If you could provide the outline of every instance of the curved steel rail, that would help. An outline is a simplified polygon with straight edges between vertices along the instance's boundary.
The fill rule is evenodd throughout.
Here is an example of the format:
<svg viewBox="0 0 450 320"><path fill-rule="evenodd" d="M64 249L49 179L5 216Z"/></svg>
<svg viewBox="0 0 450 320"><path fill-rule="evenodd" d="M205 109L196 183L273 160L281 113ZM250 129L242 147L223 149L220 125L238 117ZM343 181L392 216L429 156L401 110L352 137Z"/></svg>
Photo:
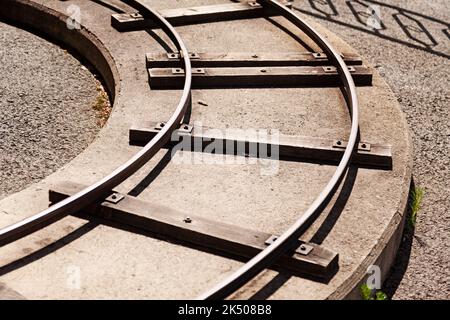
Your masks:
<svg viewBox="0 0 450 320"><path fill-rule="evenodd" d="M237 290L267 267L288 250L291 249L296 240L301 236L305 229L323 209L324 206L333 194L338 186L348 167L358 138L359 119L359 111L356 90L352 77L345 63L338 52L333 48L327 40L323 37L311 26L286 7L272 0L257 0L261 4L274 9L308 35L311 39L317 43L337 67L345 89L346 99L352 119L349 141L342 158L336 170L331 179L323 190L303 215L286 231L272 244L262 251L239 269L210 290L198 297L198 299L221 299L225 298Z"/></svg>
<svg viewBox="0 0 450 320"><path fill-rule="evenodd" d="M34 232L68 215L76 212L82 209L99 198L107 195L110 191L137 171L157 153L166 143L170 138L171 134L181 123L191 102L191 91L192 75L191 64L187 48L179 35L170 23L163 17L159 13L144 5L139 4L142 10L149 17L158 22L161 27L168 35L184 58L185 80L183 92L179 103L175 111L162 129L144 148L125 163L103 179L72 196L56 204L41 212L21 221L6 227L0 230L0 247L10 243Z"/></svg>

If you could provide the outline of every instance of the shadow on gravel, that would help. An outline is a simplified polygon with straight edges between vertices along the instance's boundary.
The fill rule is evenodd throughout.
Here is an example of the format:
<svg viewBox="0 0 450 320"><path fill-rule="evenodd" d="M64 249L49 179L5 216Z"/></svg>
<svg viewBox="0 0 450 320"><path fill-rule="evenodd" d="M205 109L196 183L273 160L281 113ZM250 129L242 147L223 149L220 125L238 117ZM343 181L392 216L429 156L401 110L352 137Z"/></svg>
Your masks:
<svg viewBox="0 0 450 320"><path fill-rule="evenodd" d="M406 214L406 220L404 226L402 238L397 254L396 258L394 261L388 276L385 281L383 287L383 291L388 297L392 297L395 293L401 282L407 269L410 259L413 241L415 238L419 244L423 245L422 241L415 235L415 227L408 221L411 216L411 209L410 205L411 198L409 198L408 201L408 208ZM411 197L411 190L415 190L415 184L413 178L410 187L410 197Z"/></svg>
<svg viewBox="0 0 450 320"><path fill-rule="evenodd" d="M338 5L340 2L333 0L304 0L301 5L294 5L293 8L302 13L319 19L326 20L347 27L376 36L383 39L394 42L413 48L418 49L449 59L448 47L450 43L450 24L439 19L393 5L373 0L349 0L345 1L345 5ZM343 17L349 13L355 17L353 21L349 22ZM434 29L439 31L431 32L426 25L433 25Z"/></svg>

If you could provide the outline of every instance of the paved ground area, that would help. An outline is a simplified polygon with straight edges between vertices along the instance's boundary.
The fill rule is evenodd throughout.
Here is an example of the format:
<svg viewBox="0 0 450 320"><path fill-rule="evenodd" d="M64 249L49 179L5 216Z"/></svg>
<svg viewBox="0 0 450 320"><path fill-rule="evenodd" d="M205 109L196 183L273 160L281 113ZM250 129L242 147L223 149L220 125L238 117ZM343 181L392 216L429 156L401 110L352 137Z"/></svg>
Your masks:
<svg viewBox="0 0 450 320"><path fill-rule="evenodd" d="M99 129L96 118L96 112L92 107L96 101L98 93L96 89L97 81L85 67L69 53L55 45L33 34L0 22L0 70L2 75L0 79L0 199L20 190L30 184L41 180L68 162L83 150L95 137Z"/></svg>
<svg viewBox="0 0 450 320"><path fill-rule="evenodd" d="M333 17L325 14L325 19L317 19L342 37L356 48L380 70L400 98L413 130L416 149L415 159L416 163L415 172L416 184L426 188L426 195L423 209L419 217L416 233L411 250L406 240L401 252L401 257L411 256L407 271L403 276L404 266L401 259L394 276L390 281L389 289L394 292L397 287L397 278L402 280L393 298L418 298L433 297L442 298L448 296L448 250L444 247L448 240L448 214L445 209L446 194L448 194L445 178L448 169L446 155L449 133L447 121L448 117L445 103L448 99L448 90L445 86L449 79L441 65L449 61L442 55L448 55L448 39L441 29L448 30L448 26L433 22L431 26L426 25L429 31L437 35L438 45L425 47L428 51L432 50L437 52L431 53L415 48L407 44L415 41L405 39L404 32L389 28L389 32L403 42L388 39L359 30L355 30L355 26L364 30L366 26L358 21L349 4L361 3L364 1L296 1L296 6L313 13L320 4L319 11L326 9L324 3L339 13L335 18L338 22L326 22ZM445 20L442 16L445 12L444 1L422 2L421 1L407 2L408 8ZM398 20L386 19L386 25L391 26ZM390 8L381 10L391 17ZM88 240L86 250L96 241ZM46 147L52 149L52 142L48 141ZM406 1L403 1L399 7L406 8ZM434 10L435 6L441 6L441 10ZM405 29L417 31L418 27ZM316 4L316 9L312 8L310 4ZM293 287L300 288L294 282ZM40 261L34 267L44 262ZM63 121L72 121L67 118ZM429 63L424 63L426 58ZM349 24L344 26L342 22ZM66 111L65 116L69 116Z"/></svg>
<svg viewBox="0 0 450 320"><path fill-rule="evenodd" d="M449 122L450 80L450 46L449 31L450 13L447 0L411 1L392 0L388 1L340 1L336 0L318 1L299 0L294 2L298 12L303 12L335 32L356 49L377 68L394 91L406 115L413 135L414 153L414 180L416 185L425 188L425 195L422 208L419 214L414 236L406 234L393 274L387 282L385 290L396 299L450 299L450 252L448 248L450 241L450 212L448 208L450 203L449 164L450 128ZM380 26L386 28L376 33L366 25L369 18L369 26L377 26L373 14L367 9L368 4L378 6L382 22Z"/></svg>

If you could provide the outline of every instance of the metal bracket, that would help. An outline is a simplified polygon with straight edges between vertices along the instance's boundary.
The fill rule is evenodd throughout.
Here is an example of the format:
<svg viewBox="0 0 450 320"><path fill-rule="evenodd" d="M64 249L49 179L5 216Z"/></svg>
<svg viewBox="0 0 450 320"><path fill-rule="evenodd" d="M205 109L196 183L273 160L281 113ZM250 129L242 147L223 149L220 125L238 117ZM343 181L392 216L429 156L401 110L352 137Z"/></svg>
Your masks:
<svg viewBox="0 0 450 320"><path fill-rule="evenodd" d="M262 7L261 4L258 3L254 1L249 1L247 4L251 7L256 7L254 8L258 7Z"/></svg>
<svg viewBox="0 0 450 320"><path fill-rule="evenodd" d="M193 69L192 72L194 74L206 74L206 73L205 69L201 68L196 68L198 69Z"/></svg>
<svg viewBox="0 0 450 320"><path fill-rule="evenodd" d="M271 235L266 241L265 239L265 244L268 245L270 245L277 240L278 236L274 235Z"/></svg>
<svg viewBox="0 0 450 320"><path fill-rule="evenodd" d="M192 125L186 124L182 124L178 130L177 128L178 133L181 134L191 134L194 128ZM164 122L160 122L155 125L154 130L159 131L164 127L166 123Z"/></svg>
<svg viewBox="0 0 450 320"><path fill-rule="evenodd" d="M363 151L370 152L371 150L371 144L363 142L360 142L358 145L358 151ZM347 147L347 142L340 140L335 140L332 146L333 148L344 149Z"/></svg>
<svg viewBox="0 0 450 320"><path fill-rule="evenodd" d="M105 199L106 202L110 202L111 203L116 204L123 200L125 197L125 196L119 193L114 193Z"/></svg>
<svg viewBox="0 0 450 320"><path fill-rule="evenodd" d="M190 53L189 54L189 58L192 60L196 60L200 59L200 55L198 53L194 53L192 52Z"/></svg>
<svg viewBox="0 0 450 320"><path fill-rule="evenodd" d="M327 59L327 57L325 53L312 53L312 56L316 59Z"/></svg>
<svg viewBox="0 0 450 320"><path fill-rule="evenodd" d="M191 134L192 132L194 127L192 125L184 124L178 129L178 132L181 134Z"/></svg>
<svg viewBox="0 0 450 320"><path fill-rule="evenodd" d="M142 19L144 18L143 15L138 12L133 12L135 13L130 13L130 15L129 16L134 19Z"/></svg>
<svg viewBox="0 0 450 320"><path fill-rule="evenodd" d="M302 243L295 251L295 252L304 256L306 256L310 254L313 251L314 247L305 243ZM273 235L269 237L265 242L266 245L270 245L275 242L278 238L278 236L274 235Z"/></svg>
<svg viewBox="0 0 450 320"><path fill-rule="evenodd" d="M337 68L333 66L324 66L323 69L325 73L335 73L337 72ZM355 67L352 66L348 66L348 71L352 73L357 71L356 70Z"/></svg>
<svg viewBox="0 0 450 320"><path fill-rule="evenodd" d="M178 53L167 53L167 58L170 60L179 60L180 58L180 54Z"/></svg>
<svg viewBox="0 0 450 320"><path fill-rule="evenodd" d="M185 73L184 69L178 68L172 68L172 74L175 75L184 75ZM198 69L192 69L192 74L206 74L205 69L201 68L196 68Z"/></svg>
<svg viewBox="0 0 450 320"><path fill-rule="evenodd" d="M155 130L159 131L164 127L166 123L164 122L160 122L156 124L154 128Z"/></svg>
<svg viewBox="0 0 450 320"><path fill-rule="evenodd" d="M167 53L167 57L170 61L171 60L179 61L181 56L181 53ZM198 60L200 59L200 55L197 53L189 53L189 58L192 60Z"/></svg>
<svg viewBox="0 0 450 320"><path fill-rule="evenodd" d="M296 251L298 253L304 255L308 255L313 251L314 247L310 245L306 244L302 244Z"/></svg>

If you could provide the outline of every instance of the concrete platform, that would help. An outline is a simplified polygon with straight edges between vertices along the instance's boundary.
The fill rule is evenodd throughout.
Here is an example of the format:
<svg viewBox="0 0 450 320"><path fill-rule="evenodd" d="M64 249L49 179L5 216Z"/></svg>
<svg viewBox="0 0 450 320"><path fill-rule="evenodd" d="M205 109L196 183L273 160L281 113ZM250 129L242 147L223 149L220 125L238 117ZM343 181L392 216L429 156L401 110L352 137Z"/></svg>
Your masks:
<svg viewBox="0 0 450 320"><path fill-rule="evenodd" d="M7 298L14 292L28 299L192 299L240 266L242 262L134 233L67 216L53 225L0 249L0 297ZM343 184L341 192L302 238L322 245L340 254L339 271L329 283L321 283L270 270L266 270L231 297L237 299L330 299L359 298L359 285L365 278L368 265L379 264L384 279L395 256L401 234L411 175L411 143L405 119L392 92L374 69L373 87L358 88L361 112L361 140L373 143L390 144L393 148L393 170L377 170L352 167ZM165 52L160 40L170 43L160 30L119 33L110 26L111 9L93 2L77 0L65 1L43 1L21 1L28 23L35 23L34 28L42 28L29 3L40 3L48 9L38 7L49 17L45 32L53 33L80 51L98 67L115 99L112 115L97 139L88 149L59 171L42 181L0 202L0 228L29 216L48 206L48 191L51 186L66 180L89 185L116 168L140 149L128 145L128 128L166 120L174 110L180 91L153 91L149 88L145 64L145 52ZM163 150L135 175L117 188L120 192L132 194L140 199L182 211L265 232L277 234L288 228L316 197L334 172L335 166L280 161L277 175L261 176L261 164L228 165L208 164L179 164L167 161L167 150ZM191 122L200 121L205 126L219 128L279 129L281 133L344 140L349 130L348 112L338 88L304 88L299 89L262 89L194 90ZM316 46L282 18L262 18L181 27L177 28L190 51L226 51L275 52L317 50ZM72 3L80 7L84 29L75 37L62 23L67 8ZM316 26L341 52L354 52L352 48L320 26ZM182 1L178 6L224 3L220 1ZM176 5L162 1L150 1L158 10ZM290 32L304 40L304 46L299 45ZM79 286L73 286L74 275L80 278Z"/></svg>

